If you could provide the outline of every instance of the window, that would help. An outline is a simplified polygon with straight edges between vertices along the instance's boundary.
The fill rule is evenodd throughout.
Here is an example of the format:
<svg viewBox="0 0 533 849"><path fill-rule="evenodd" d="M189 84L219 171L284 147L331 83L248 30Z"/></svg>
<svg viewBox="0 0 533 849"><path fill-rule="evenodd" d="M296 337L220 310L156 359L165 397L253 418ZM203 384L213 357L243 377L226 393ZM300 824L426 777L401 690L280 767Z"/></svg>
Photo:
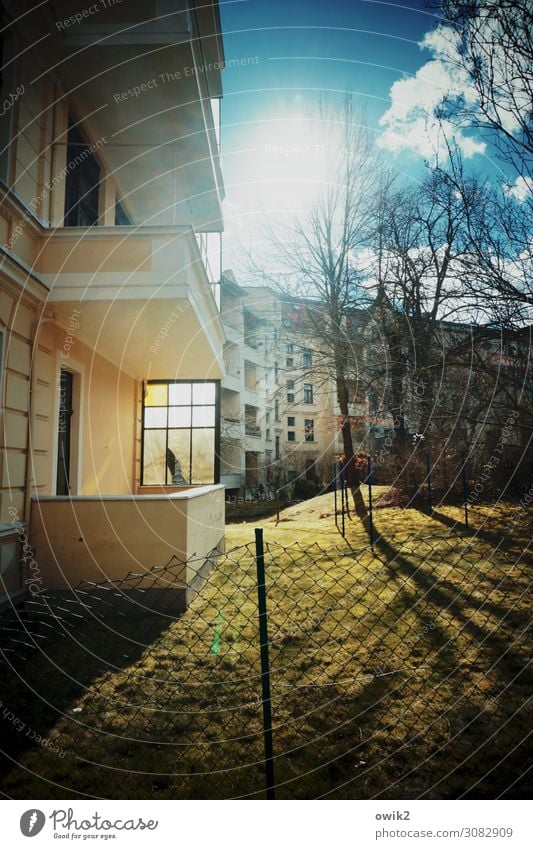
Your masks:
<svg viewBox="0 0 533 849"><path fill-rule="evenodd" d="M286 345L286 353L288 354L292 354L294 350L294 347L292 342L287 342Z"/></svg>
<svg viewBox="0 0 533 849"><path fill-rule="evenodd" d="M118 197L116 197L115 206L115 226L128 226L132 224L131 220L128 215Z"/></svg>
<svg viewBox="0 0 533 849"><path fill-rule="evenodd" d="M272 462L272 452L269 450L265 450L265 460L266 482L271 484L272 478L272 468L271 470Z"/></svg>
<svg viewBox="0 0 533 849"><path fill-rule="evenodd" d="M274 403L275 403L274 417L276 421L279 421L279 401L276 399Z"/></svg>
<svg viewBox="0 0 533 849"><path fill-rule="evenodd" d="M70 115L67 139L67 146L65 206L64 226L92 226L98 224L99 210L99 194L100 168L74 118Z"/></svg>
<svg viewBox="0 0 533 849"><path fill-rule="evenodd" d="M279 367L278 362L274 362L274 378L276 383L278 382L279 378Z"/></svg>
<svg viewBox="0 0 533 849"><path fill-rule="evenodd" d="M314 420L306 419L304 421L304 426L305 442L314 442Z"/></svg>
<svg viewBox="0 0 533 849"><path fill-rule="evenodd" d="M270 429L267 428L265 432L265 439L269 441L271 440Z"/></svg>
<svg viewBox="0 0 533 849"><path fill-rule="evenodd" d="M295 417L291 416L290 415L287 419L287 423L288 427L294 427L295 425Z"/></svg>
<svg viewBox="0 0 533 849"><path fill-rule="evenodd" d="M304 383L303 389L304 395L304 403L309 404L313 404L313 386L308 383Z"/></svg>
<svg viewBox="0 0 533 849"><path fill-rule="evenodd" d="M22 88L14 89L14 60L12 38L0 35L0 98L3 107L0 114L0 178L6 183L8 179L8 170L11 145L13 115L15 111L13 107L17 97ZM7 29L7 22L2 14L1 18L3 30Z"/></svg>
<svg viewBox="0 0 533 849"><path fill-rule="evenodd" d="M217 459L219 435L219 382L149 381L145 385L145 393L143 405L142 456L141 483L145 485L174 485L205 484L217 482L219 474Z"/></svg>
<svg viewBox="0 0 533 849"><path fill-rule="evenodd" d="M297 478L297 474L295 470L288 470L287 473L287 479L289 483L294 481Z"/></svg>
<svg viewBox="0 0 533 849"><path fill-rule="evenodd" d="M292 404L294 403L295 398L294 393L287 393L287 403Z"/></svg>
<svg viewBox="0 0 533 849"><path fill-rule="evenodd" d="M286 368L293 368L294 366L294 358L292 357L287 357L286 360Z"/></svg>
<svg viewBox="0 0 533 849"><path fill-rule="evenodd" d="M270 411L266 411L265 415L265 419L266 423L269 423L270 421Z"/></svg>
<svg viewBox="0 0 533 849"><path fill-rule="evenodd" d="M296 441L295 436L295 431L288 431L287 437L288 435L288 441L292 442Z"/></svg>
<svg viewBox="0 0 533 849"><path fill-rule="evenodd" d="M258 423L258 419L259 409L252 405L245 405L245 434L250 436L259 437L261 436L261 429Z"/></svg>
<svg viewBox="0 0 533 849"><path fill-rule="evenodd" d="M304 368L308 368L312 366L312 353L308 350L304 350L303 355L303 366Z"/></svg>
<svg viewBox="0 0 533 849"><path fill-rule="evenodd" d="M280 459L280 436L276 434L275 439L275 459L278 460Z"/></svg>
<svg viewBox="0 0 533 849"><path fill-rule="evenodd" d="M286 384L287 390L290 391L294 390L294 381L292 380L288 380Z"/></svg>

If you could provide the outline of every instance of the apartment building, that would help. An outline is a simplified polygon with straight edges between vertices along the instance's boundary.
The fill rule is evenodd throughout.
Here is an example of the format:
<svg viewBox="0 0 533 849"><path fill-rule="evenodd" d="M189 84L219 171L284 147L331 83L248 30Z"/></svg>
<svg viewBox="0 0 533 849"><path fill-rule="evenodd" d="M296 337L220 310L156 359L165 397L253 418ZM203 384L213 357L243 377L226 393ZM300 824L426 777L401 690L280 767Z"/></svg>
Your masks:
<svg viewBox="0 0 533 849"><path fill-rule="evenodd" d="M226 485L229 497L254 497L262 493L271 494L280 487L292 495L297 480L308 480L322 486L331 481L333 462L342 449L338 408L335 389L326 359L320 355L319 342L310 336L306 324L306 306L295 298L283 297L269 287L239 286L230 271L222 277L221 314L227 340L224 349L226 375L222 381L221 481Z"/></svg>
<svg viewBox="0 0 533 849"><path fill-rule="evenodd" d="M502 482L519 463L516 484L528 472L530 431L526 423L533 405L527 374L530 353L531 327L517 331L441 321L435 329L436 341L434 366L426 372L418 367L412 339L407 335L394 363L379 322L371 307L366 311L353 310L340 331L346 343L347 384L354 451L367 450L374 459L375 478L382 483L392 482L396 476L400 417L403 431L402 455L404 462L418 444L430 450L436 480L447 487L454 477L461 457L469 456L469 473L475 476L505 435L499 471ZM224 350L226 375L222 382L221 476L230 498L251 498L280 489L292 496L299 481L310 480L323 487L332 480L334 458L342 455L341 420L330 354L319 332L322 306L283 295L269 287L239 285L227 271L222 281L222 319L227 339ZM434 367L440 356L443 364L437 373Z"/></svg>
<svg viewBox="0 0 533 849"><path fill-rule="evenodd" d="M205 554L223 544L223 487L219 484L220 382L224 373L224 334L218 310L223 187L219 150L219 108L224 57L217 2L133 0L95 4L90 14L85 3L60 0L43 4L7 0L0 5L2 60L0 134L0 299L2 458L0 500L1 603L25 596L29 588L64 589L80 581L118 577L167 562L172 555Z"/></svg>

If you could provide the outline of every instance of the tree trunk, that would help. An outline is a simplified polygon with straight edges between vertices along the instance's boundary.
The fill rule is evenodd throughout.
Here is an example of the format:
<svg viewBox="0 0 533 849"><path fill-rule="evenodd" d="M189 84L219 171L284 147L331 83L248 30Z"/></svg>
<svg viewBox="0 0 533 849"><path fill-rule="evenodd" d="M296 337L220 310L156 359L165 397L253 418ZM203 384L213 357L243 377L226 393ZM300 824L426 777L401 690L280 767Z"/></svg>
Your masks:
<svg viewBox="0 0 533 849"><path fill-rule="evenodd" d="M359 486L358 475L355 466L352 434L351 429L351 422L349 410L349 394L343 364L337 355L336 362L336 383L337 397L342 420L341 430L343 442L343 451L345 459L344 463L346 480L352 492Z"/></svg>

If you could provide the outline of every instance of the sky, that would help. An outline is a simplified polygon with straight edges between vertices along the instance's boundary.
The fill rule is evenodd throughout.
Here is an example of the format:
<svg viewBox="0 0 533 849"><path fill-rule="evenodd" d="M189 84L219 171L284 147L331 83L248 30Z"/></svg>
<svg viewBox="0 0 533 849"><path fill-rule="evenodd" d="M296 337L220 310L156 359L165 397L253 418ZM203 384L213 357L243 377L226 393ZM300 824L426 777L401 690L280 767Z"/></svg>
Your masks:
<svg viewBox="0 0 533 849"><path fill-rule="evenodd" d="M440 19L420 0L403 3L368 0L221 0L220 5L227 68L223 71L222 134L223 172L226 192L223 267L233 269L241 283L248 282L249 254L260 254L265 245L265 220L300 214L315 194L333 153L321 137L318 122L309 119L312 109L320 97L339 99L349 90L383 156L409 181L421 179L425 163L438 149L443 156L442 135L424 116L426 110L432 111L447 90L465 91L464 82L439 60L446 48L448 35L439 28ZM473 167L499 170L482 140L465 131L457 132L456 140Z"/></svg>

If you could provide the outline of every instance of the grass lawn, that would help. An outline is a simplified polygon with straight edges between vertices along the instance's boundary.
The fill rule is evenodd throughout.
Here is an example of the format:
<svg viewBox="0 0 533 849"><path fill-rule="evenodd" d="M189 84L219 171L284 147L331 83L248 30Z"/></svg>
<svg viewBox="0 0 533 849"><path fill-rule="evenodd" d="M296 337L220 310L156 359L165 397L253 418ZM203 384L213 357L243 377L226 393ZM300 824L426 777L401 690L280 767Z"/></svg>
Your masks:
<svg viewBox="0 0 533 849"><path fill-rule="evenodd" d="M274 517L227 526L227 555L221 558L202 591L182 617L118 615L111 603L105 615L89 602L81 619L64 604L59 619L34 616L31 638L19 634L9 643L11 663L20 677L7 676L0 698L20 720L6 719L10 742L3 766L2 792L16 798L65 798L91 796L110 798L188 798L261 797L264 790L261 691L253 527L264 528L269 627L275 772L278 798L484 798L525 796L527 704L532 682L527 680L528 593L532 560L525 554L530 537L526 523L516 523L508 537L509 505L472 508L469 533L462 524L462 509L439 507L432 518L416 510L376 509L374 552L368 547L368 520L361 500L346 521L346 541L334 526L332 494L285 509L278 525ZM46 739L40 743L27 733L28 727Z"/></svg>

